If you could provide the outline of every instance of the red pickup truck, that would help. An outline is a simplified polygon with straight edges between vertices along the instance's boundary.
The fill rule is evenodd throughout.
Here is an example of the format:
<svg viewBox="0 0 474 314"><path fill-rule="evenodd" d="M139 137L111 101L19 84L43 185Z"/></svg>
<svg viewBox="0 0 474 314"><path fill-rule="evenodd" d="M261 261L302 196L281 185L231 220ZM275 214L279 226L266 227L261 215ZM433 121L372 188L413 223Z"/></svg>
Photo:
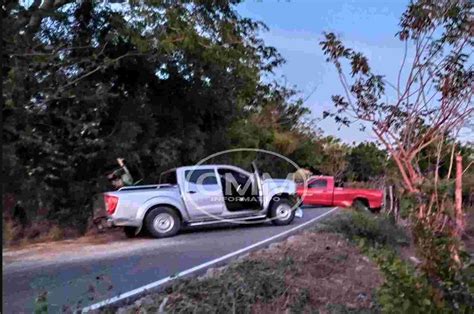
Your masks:
<svg viewBox="0 0 474 314"><path fill-rule="evenodd" d="M302 200L304 205L340 206L345 207L354 206L358 208L365 209L377 210L381 208L383 204L383 191L379 190L335 187L334 177L328 176L318 176L312 177L307 181L307 186L306 191L304 184L297 185L297 193Z"/></svg>

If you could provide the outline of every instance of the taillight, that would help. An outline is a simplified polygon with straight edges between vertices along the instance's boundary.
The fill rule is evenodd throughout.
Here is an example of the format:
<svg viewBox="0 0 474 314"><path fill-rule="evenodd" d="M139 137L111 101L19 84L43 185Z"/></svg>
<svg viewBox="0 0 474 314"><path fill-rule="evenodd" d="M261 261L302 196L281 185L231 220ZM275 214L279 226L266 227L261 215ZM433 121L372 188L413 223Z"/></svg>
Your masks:
<svg viewBox="0 0 474 314"><path fill-rule="evenodd" d="M115 212L118 202L118 197L110 195L104 194L104 201L106 205L106 210L109 215L111 215Z"/></svg>

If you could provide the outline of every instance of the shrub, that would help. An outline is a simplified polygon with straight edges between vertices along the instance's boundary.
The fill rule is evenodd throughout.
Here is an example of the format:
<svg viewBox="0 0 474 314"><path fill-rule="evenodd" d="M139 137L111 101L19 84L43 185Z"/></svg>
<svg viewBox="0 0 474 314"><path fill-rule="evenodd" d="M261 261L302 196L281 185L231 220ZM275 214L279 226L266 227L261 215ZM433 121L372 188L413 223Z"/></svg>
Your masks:
<svg viewBox="0 0 474 314"><path fill-rule="evenodd" d="M450 264L442 263L449 260L447 256L452 239L436 234L429 233L426 229L419 230L419 226L414 227L419 245L422 250L420 257L427 260L426 254L435 252L435 256L429 257L433 264L426 263L418 270L411 264L398 257L396 247L409 244L409 239L404 230L396 226L388 217L378 216L365 212L347 212L338 215L327 221L323 227L324 230L343 234L349 239L358 243L362 250L376 262L384 275L385 281L377 292L378 302L382 312L389 313L468 313L474 306L474 265L468 262L469 256L462 256L466 263L464 268L460 271L454 271ZM430 264L432 269L427 269ZM437 274L431 277L430 274Z"/></svg>
<svg viewBox="0 0 474 314"><path fill-rule="evenodd" d="M430 283L423 273L417 273L415 269L412 265L398 257L394 251L385 249L366 248L366 252L374 259L383 273L385 278L384 282L377 292L377 300L381 308L382 312L389 313L438 313L445 312L446 309L440 294Z"/></svg>
<svg viewBox="0 0 474 314"><path fill-rule="evenodd" d="M55 225L47 232L46 238L47 240L56 241L60 240L64 238L64 231L59 226Z"/></svg>
<svg viewBox="0 0 474 314"><path fill-rule="evenodd" d="M2 244L4 245L8 245L13 239L14 238L13 233L13 228L14 230L13 223L10 221L5 221L4 219L3 224L3 230L2 234L3 234L2 240Z"/></svg>
<svg viewBox="0 0 474 314"><path fill-rule="evenodd" d="M24 228L19 224L11 220L3 220L3 227L2 236L3 234L2 243L3 245L8 246L19 242L24 236L25 232L24 233Z"/></svg>
<svg viewBox="0 0 474 314"><path fill-rule="evenodd" d="M403 229L397 226L386 216L379 215L377 216L367 212L354 212L356 211L342 213L326 221L322 228L323 230L342 234L352 241L362 239L372 246L391 246L389 247L405 246L409 244L409 238Z"/></svg>
<svg viewBox="0 0 474 314"><path fill-rule="evenodd" d="M47 297L48 293L46 292L42 292L42 293L38 295L38 296L35 300L35 306L34 313L37 314L47 314L48 312L48 299Z"/></svg>

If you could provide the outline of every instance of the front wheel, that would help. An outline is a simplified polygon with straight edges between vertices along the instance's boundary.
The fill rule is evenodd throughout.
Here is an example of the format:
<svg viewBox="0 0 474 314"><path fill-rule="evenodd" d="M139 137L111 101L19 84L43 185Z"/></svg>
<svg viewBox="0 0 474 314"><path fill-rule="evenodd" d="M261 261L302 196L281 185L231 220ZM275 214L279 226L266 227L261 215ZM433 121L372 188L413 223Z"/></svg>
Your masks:
<svg viewBox="0 0 474 314"><path fill-rule="evenodd" d="M181 227L181 221L179 217L173 209L166 207L158 207L151 210L147 215L145 219L146 228L151 235L156 238L161 238L175 236L173 235L177 234Z"/></svg>
<svg viewBox="0 0 474 314"><path fill-rule="evenodd" d="M279 199L273 201L270 210L270 216L271 222L275 225L286 225L290 224L293 220L295 216L295 211L292 205L289 200L285 199Z"/></svg>

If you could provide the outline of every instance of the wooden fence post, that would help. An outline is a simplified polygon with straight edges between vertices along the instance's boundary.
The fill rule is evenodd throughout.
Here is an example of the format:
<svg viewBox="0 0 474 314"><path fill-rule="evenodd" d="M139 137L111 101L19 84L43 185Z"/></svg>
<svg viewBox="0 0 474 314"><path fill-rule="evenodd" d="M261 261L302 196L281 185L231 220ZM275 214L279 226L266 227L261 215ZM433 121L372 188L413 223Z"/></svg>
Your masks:
<svg viewBox="0 0 474 314"><path fill-rule="evenodd" d="M455 190L455 210L456 228L456 232L459 237L464 231L464 217L462 207L462 171L463 173L462 164L462 157L459 153L456 157L456 167Z"/></svg>

